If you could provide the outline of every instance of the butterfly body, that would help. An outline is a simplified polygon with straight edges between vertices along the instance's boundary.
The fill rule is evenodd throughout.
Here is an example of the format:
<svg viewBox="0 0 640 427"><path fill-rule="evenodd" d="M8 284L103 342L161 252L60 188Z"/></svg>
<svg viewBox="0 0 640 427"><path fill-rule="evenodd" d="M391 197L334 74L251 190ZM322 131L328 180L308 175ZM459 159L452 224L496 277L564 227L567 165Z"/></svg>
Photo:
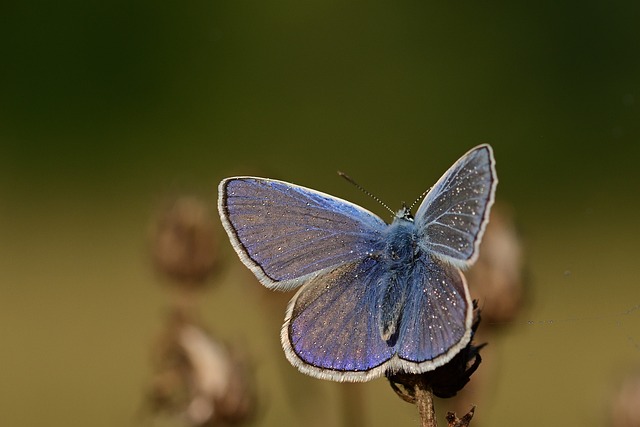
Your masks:
<svg viewBox="0 0 640 427"><path fill-rule="evenodd" d="M410 289L415 263L419 258L420 250L413 220L409 215L408 210L402 209L395 217L393 223L388 226L385 235L385 248L380 260L381 268L385 273L381 275L381 280L375 285L379 288L373 291L378 294L377 312L381 338L389 345L394 345L397 340L402 311Z"/></svg>
<svg viewBox="0 0 640 427"><path fill-rule="evenodd" d="M266 287L278 289L300 288L289 304L281 334L281 339L287 359L305 374L338 381L364 381L392 372L420 373L435 369L448 361L467 345L471 337L472 303L461 268L468 266L475 260L497 184L492 149L486 144L470 151L451 167L426 196L414 218L406 206L397 212L391 224L387 224L374 214L354 204L317 191L280 181L253 177L236 177L223 180L219 187L219 209L223 224L240 258Z"/></svg>

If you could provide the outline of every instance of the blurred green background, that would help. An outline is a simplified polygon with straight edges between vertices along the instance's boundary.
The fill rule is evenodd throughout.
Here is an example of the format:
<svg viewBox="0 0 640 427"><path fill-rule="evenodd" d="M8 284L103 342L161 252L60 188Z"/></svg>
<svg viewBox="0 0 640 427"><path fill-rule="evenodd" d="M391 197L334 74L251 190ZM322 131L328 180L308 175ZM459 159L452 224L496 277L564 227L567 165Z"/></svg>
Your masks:
<svg viewBox="0 0 640 427"><path fill-rule="evenodd" d="M481 425L607 425L609 398L621 378L640 366L640 295L636 265L639 252L640 136L640 3L632 1L595 2L455 2L447 4L418 2L258 1L191 1L187 2L38 0L2 4L0 11L0 420L2 426L140 425L138 415L149 376L149 345L160 326L168 296L148 261L148 230L159 202L171 194L202 194L214 207L218 180L234 174L256 174L282 179L347 198L385 216L382 208L336 176L335 170L344 170L395 209L403 200L412 201L469 148L487 141L494 147L499 178L498 199L512 204L526 244L529 303L521 318L509 325L492 345L497 374L476 412ZM219 246L225 267L201 305L207 323L221 338L246 345L254 364L261 407L256 424L268 426L338 423L340 385L307 378L287 365L277 340L285 305L265 308L258 284L239 262L218 227ZM383 379L360 385L369 425L418 425L415 408L395 397ZM296 378L296 399L287 387Z"/></svg>

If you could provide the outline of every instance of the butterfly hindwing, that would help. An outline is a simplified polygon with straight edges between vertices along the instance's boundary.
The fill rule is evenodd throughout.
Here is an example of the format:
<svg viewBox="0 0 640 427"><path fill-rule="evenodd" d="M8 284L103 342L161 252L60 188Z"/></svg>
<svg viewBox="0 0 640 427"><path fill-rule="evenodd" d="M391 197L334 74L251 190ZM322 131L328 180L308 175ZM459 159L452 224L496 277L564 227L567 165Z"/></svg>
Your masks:
<svg viewBox="0 0 640 427"><path fill-rule="evenodd" d="M322 270L363 258L381 244L381 235L386 225L379 217L354 204L320 192L280 181L251 177L237 177L223 180L220 184L218 205L223 224L235 249L244 263L251 269L265 286L277 288L292 288L300 285Z"/></svg>
<svg viewBox="0 0 640 427"><path fill-rule="evenodd" d="M405 372L418 373L432 370L448 361L469 342L472 318L472 307L469 293L462 275L456 267L425 255L419 259L395 287L389 287L392 274L374 258L342 265L324 275L313 278L299 290L290 303L281 337L283 346L290 362L303 372L316 377L340 381L365 381L382 375L386 372ZM391 298L404 301L402 313L397 319L397 336L384 337L379 324L382 313L392 308L379 303L388 299L387 292L407 295Z"/></svg>
<svg viewBox="0 0 640 427"><path fill-rule="evenodd" d="M463 275L457 267L427 255L423 255L414 265L414 269L409 280L409 292L404 309L400 329L397 352L399 358L406 362L413 362L405 365L407 372L422 372L431 370L447 362L469 343L471 336L471 327L473 319L473 308L470 295Z"/></svg>
<svg viewBox="0 0 640 427"><path fill-rule="evenodd" d="M490 145L481 145L468 152L455 163L430 190L416 213L415 220L419 235L423 237L422 246L432 253L460 267L470 266L477 257L478 247L488 219L490 207L493 203L497 179L495 171L495 162Z"/></svg>
<svg viewBox="0 0 640 427"><path fill-rule="evenodd" d="M381 265L373 258L366 259L342 265L324 275L314 278L302 287L290 302L282 332L282 343L289 361L303 372L317 377L339 381L364 381L382 375L389 360L393 357L394 348L386 343L381 337L377 313L377 294L380 287L379 281L386 274L381 269Z"/></svg>

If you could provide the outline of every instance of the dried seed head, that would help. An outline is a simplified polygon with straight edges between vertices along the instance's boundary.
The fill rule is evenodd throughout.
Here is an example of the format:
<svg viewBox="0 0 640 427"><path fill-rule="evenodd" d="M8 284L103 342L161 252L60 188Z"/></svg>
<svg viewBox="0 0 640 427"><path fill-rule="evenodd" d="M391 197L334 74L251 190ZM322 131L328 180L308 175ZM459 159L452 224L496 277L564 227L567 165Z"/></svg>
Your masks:
<svg viewBox="0 0 640 427"><path fill-rule="evenodd" d="M178 313L173 313L169 320L167 327L154 352L154 375L148 399L152 411L156 414L164 413L181 418L190 426L209 426L235 424L251 420L255 413L255 396L251 374L243 357L236 351L219 342L200 327L186 319Z"/></svg>
<svg viewBox="0 0 640 427"><path fill-rule="evenodd" d="M211 211L205 203L198 198L185 196L175 200L163 211L156 222L152 235L153 244L152 249L153 260L157 270L165 274L180 285L202 285L214 270L216 259L215 234Z"/></svg>

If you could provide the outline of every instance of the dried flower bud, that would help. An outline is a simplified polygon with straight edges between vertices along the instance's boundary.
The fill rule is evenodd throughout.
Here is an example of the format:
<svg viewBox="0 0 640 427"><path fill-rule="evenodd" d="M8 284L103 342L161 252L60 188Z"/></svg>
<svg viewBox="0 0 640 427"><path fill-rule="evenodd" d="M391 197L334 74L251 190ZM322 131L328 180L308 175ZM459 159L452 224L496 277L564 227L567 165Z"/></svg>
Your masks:
<svg viewBox="0 0 640 427"><path fill-rule="evenodd" d="M193 285L203 284L213 271L215 266L216 254L214 227L211 212L205 203L194 197L181 197L170 204L160 216L154 228L152 238L153 242L152 253L154 262L157 269L179 283Z"/></svg>

